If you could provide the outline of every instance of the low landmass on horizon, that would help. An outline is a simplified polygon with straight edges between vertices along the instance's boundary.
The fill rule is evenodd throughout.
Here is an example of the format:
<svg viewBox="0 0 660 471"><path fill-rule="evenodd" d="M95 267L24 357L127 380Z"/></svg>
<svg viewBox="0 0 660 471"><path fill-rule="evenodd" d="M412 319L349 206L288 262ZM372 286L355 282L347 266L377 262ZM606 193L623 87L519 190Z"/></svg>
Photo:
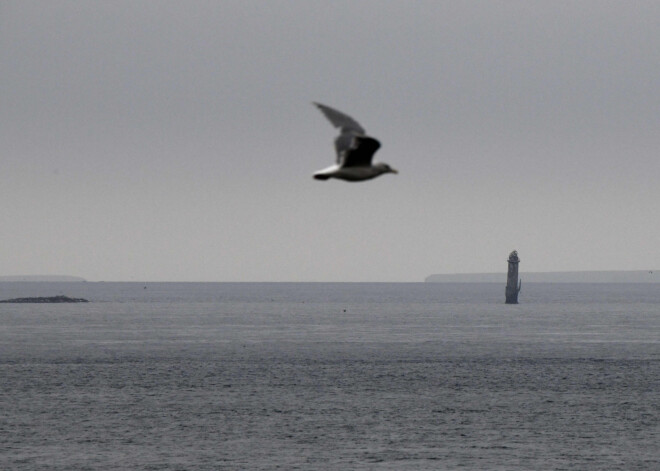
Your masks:
<svg viewBox="0 0 660 471"><path fill-rule="evenodd" d="M520 279L525 282L570 283L660 283L660 270L632 270L630 271L576 271L554 272L520 272ZM468 273L446 274L433 274L426 277L425 282L445 283L449 282L472 283L505 283L507 273L504 271L500 273ZM87 280L81 277L62 275L25 275L23 276L0 276L0 282L86 282Z"/></svg>
<svg viewBox="0 0 660 471"><path fill-rule="evenodd" d="M27 275L23 276L0 276L0 282L82 282L87 281L83 278L74 276L58 275Z"/></svg>
<svg viewBox="0 0 660 471"><path fill-rule="evenodd" d="M655 283L660 282L660 271L650 270L634 270L632 271L582 271L550 272L520 272L520 279L524 282L575 283ZM500 273L477 273L455 274L434 274L425 278L425 282L484 282L505 283L507 278L507 271Z"/></svg>

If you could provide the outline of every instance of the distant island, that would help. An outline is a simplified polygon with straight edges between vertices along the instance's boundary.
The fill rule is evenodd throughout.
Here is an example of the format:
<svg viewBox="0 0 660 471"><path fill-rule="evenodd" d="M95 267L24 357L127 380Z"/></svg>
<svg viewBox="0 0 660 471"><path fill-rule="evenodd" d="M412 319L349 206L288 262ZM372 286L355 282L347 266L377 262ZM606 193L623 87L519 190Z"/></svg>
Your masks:
<svg viewBox="0 0 660 471"><path fill-rule="evenodd" d="M595 271L539 272L520 272L520 279L525 283L541 282L546 283L660 283L660 271L650 270L635 270L633 271ZM477 273L455 274L434 274L425 278L425 282L445 283L450 282L473 283L507 283L507 273L504 269L501 273Z"/></svg>
<svg viewBox="0 0 660 471"><path fill-rule="evenodd" d="M47 297L35 297L17 298L4 300L0 300L0 303L82 303L90 302L83 298L72 298L61 295L57 296Z"/></svg>
<svg viewBox="0 0 660 471"><path fill-rule="evenodd" d="M54 275L27 275L23 276L0 276L0 282L84 282L87 281L83 278L74 276Z"/></svg>

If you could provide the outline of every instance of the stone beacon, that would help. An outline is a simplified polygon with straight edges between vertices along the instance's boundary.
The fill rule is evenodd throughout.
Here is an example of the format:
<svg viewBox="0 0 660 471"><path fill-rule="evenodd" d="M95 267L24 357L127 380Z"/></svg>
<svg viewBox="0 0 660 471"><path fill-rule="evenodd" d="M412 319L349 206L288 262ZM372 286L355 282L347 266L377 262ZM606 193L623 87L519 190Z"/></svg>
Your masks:
<svg viewBox="0 0 660 471"><path fill-rule="evenodd" d="M518 267L520 260L517 251L515 250L510 253L508 260L508 266L507 283L505 292L506 298L506 304L518 304L518 294L521 288L521 280L518 282Z"/></svg>

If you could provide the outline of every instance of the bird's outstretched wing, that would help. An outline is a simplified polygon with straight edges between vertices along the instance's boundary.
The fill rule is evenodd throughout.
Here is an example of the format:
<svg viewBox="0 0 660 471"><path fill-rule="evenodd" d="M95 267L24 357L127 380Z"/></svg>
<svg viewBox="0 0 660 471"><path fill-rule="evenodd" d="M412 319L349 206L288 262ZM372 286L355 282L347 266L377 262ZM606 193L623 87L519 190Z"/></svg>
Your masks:
<svg viewBox="0 0 660 471"><path fill-rule="evenodd" d="M359 136L354 136L352 146L341 153L339 163L341 167L347 167L370 166L372 161L373 156L380 147L380 142L374 138Z"/></svg>
<svg viewBox="0 0 660 471"><path fill-rule="evenodd" d="M330 122L337 128L341 128L343 132L350 131L359 134L365 134L366 132L359 123L349 116L341 112L322 104L314 102L314 103L323 113Z"/></svg>

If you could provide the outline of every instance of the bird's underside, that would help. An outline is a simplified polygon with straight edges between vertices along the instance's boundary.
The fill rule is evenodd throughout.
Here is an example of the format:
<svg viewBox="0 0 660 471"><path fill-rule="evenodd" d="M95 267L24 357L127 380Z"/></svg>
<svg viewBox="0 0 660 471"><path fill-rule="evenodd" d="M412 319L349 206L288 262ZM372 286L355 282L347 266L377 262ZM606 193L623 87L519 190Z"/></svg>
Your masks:
<svg viewBox="0 0 660 471"><path fill-rule="evenodd" d="M355 182L367 180L377 177L384 172L375 171L373 167L369 166L343 167L335 165L319 171L314 174L314 178L320 180L326 180L333 178L351 182Z"/></svg>

